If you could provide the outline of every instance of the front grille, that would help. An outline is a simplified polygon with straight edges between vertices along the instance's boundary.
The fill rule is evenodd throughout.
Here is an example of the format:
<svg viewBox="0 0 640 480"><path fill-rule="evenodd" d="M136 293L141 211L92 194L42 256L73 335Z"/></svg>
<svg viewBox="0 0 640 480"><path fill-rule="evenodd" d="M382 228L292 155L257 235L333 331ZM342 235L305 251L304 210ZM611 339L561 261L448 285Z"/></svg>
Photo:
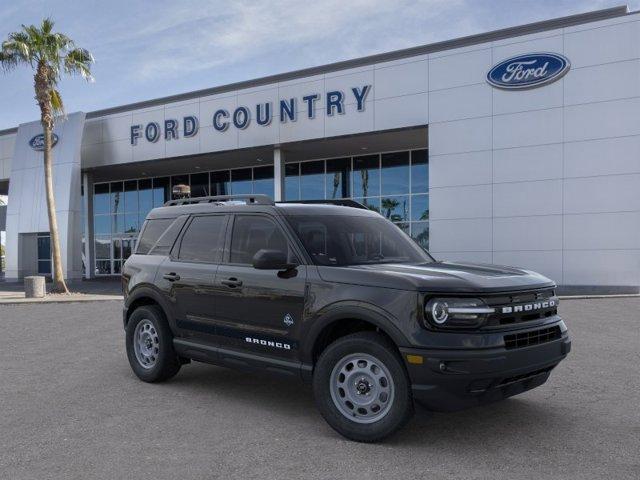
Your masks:
<svg viewBox="0 0 640 480"><path fill-rule="evenodd" d="M546 343L557 339L561 337L561 329L557 326L537 330L507 335L504 336L505 349L513 349Z"/></svg>
<svg viewBox="0 0 640 480"><path fill-rule="evenodd" d="M557 300L552 289L530 292L515 292L511 294L503 294L484 297L483 300L491 307L495 308L495 313L489 315L485 324L486 327L498 327L543 319L557 314ZM543 306L552 301L553 305Z"/></svg>

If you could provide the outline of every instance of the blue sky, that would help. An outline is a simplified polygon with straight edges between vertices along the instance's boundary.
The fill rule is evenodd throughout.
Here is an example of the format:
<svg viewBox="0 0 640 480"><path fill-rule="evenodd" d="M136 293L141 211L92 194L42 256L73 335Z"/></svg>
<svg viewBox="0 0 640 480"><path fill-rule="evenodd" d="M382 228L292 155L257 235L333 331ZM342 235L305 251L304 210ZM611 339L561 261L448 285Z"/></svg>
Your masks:
<svg viewBox="0 0 640 480"><path fill-rule="evenodd" d="M247 1L189 0L155 1L91 0L14 0L0 2L0 37L3 41L9 32L19 29L21 24L39 23L41 17L50 15L56 20L58 29L75 39L78 44L92 51L96 59L94 69L95 83L88 84L78 79L64 80L60 86L67 111L89 111L303 68L566 15L619 5L621 0L397 0L323 0L305 1L279 0ZM31 74L25 67L7 74L0 73L0 130L39 118L33 95ZM640 8L640 0L627 1L631 11Z"/></svg>

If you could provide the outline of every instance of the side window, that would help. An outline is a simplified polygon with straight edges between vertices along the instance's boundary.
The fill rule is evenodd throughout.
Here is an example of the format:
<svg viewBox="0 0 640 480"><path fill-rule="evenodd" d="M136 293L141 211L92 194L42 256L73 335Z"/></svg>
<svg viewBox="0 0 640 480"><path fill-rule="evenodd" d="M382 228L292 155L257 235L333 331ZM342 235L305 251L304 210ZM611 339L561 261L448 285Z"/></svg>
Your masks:
<svg viewBox="0 0 640 480"><path fill-rule="evenodd" d="M178 258L183 261L190 261L215 263L220 261L224 240L224 233L227 217L223 215L212 215L208 216L197 216L193 218L182 238L179 251Z"/></svg>
<svg viewBox="0 0 640 480"><path fill-rule="evenodd" d="M168 255L172 248L184 224L188 217L187 215L179 216L160 237L149 253L151 255Z"/></svg>
<svg viewBox="0 0 640 480"><path fill-rule="evenodd" d="M283 251L289 256L289 250L287 241L279 226L271 220L262 216L238 215L235 219L232 233L230 259L230 263L247 264L251 264L254 256L260 249L270 249Z"/></svg>
<svg viewBox="0 0 640 480"><path fill-rule="evenodd" d="M152 219L147 221L141 234L138 243L136 254L148 254L150 250L155 244L160 237L173 222L174 222L175 218L161 218L159 219Z"/></svg>

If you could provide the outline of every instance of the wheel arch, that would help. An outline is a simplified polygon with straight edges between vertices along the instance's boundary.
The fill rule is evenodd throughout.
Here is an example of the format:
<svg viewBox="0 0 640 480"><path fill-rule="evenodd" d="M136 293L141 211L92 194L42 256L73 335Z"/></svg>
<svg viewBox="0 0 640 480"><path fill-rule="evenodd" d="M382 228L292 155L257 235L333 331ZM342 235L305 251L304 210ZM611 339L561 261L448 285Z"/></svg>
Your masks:
<svg viewBox="0 0 640 480"><path fill-rule="evenodd" d="M139 286L136 289L129 293L125 302L124 327L126 327L130 317L134 310L141 306L148 305L156 305L161 309L170 325L171 326L169 311L169 307L166 302L161 293L149 286Z"/></svg>
<svg viewBox="0 0 640 480"><path fill-rule="evenodd" d="M333 341L342 336L359 331L373 330L379 332L389 339L397 348L409 344L405 336L395 324L394 318L389 314L373 306L358 304L335 305L316 319L305 337L303 350L304 354L303 362L313 365L324 348Z"/></svg>

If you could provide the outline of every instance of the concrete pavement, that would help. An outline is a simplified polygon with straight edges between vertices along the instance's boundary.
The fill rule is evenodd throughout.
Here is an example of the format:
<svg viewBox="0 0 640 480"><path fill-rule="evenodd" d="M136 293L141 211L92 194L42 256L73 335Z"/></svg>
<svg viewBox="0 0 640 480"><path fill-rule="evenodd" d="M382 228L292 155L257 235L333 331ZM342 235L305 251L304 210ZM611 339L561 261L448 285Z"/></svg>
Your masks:
<svg viewBox="0 0 640 480"><path fill-rule="evenodd" d="M124 352L120 302L0 306L0 478L15 479L127 479L131 478L176 479L445 479L639 479L640 470L640 299L634 298L563 301L560 307L573 336L573 352L553 373L547 385L504 402L452 414L431 414L420 409L407 428L383 444L367 445L346 441L326 425L315 409L309 387L287 380L246 374L203 364L188 365L169 383L154 385L141 383L131 373Z"/></svg>

